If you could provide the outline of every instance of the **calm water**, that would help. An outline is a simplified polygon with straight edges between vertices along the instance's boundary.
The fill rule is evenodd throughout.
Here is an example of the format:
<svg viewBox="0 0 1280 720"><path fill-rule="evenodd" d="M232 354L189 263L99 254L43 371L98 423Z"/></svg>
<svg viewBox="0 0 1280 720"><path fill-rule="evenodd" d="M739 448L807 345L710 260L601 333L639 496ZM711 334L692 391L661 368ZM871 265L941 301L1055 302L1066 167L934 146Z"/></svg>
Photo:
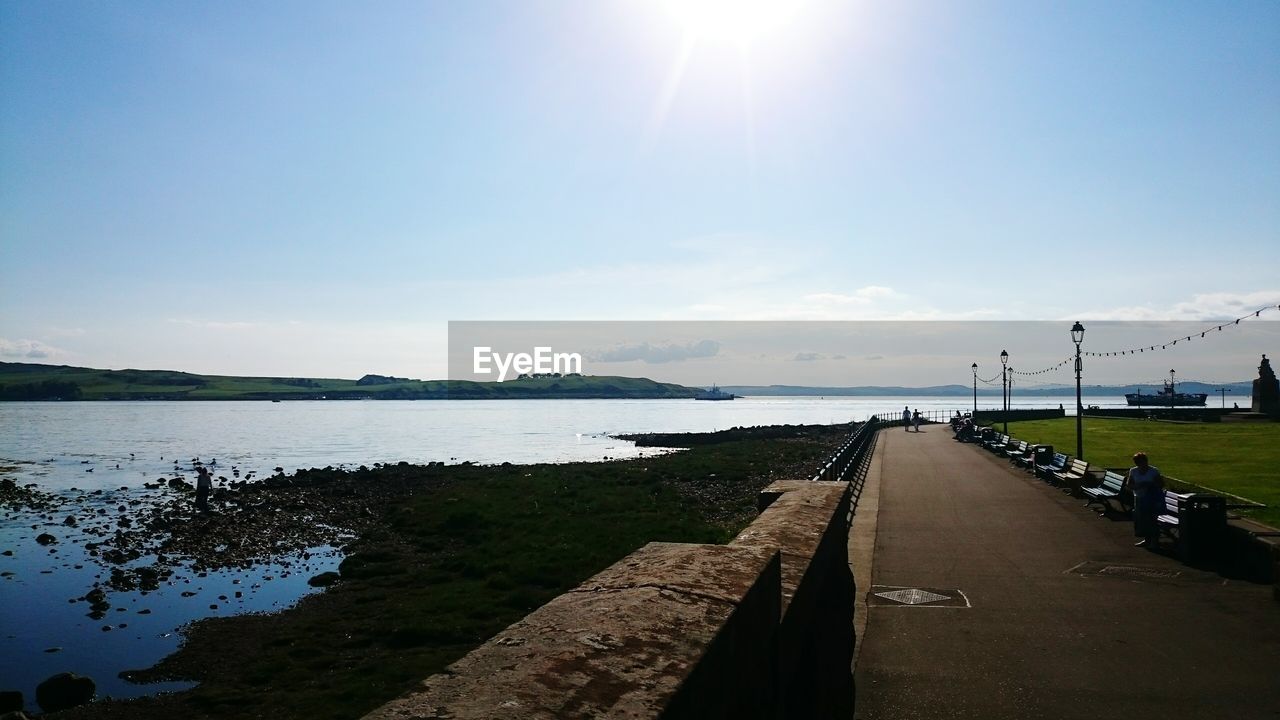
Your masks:
<svg viewBox="0 0 1280 720"><path fill-rule="evenodd" d="M265 477L278 466L289 472L301 468L399 462L535 463L626 458L655 452L609 436L616 433L711 431L737 426L836 423L865 419L873 414L896 416L905 405L942 416L972 408L971 398L875 397L846 398L765 397L722 402L670 400L175 402L0 403L0 466L11 467L3 475L63 494L74 488L105 491L97 501L112 507L144 492L142 482L182 475L192 481L191 459L217 460L220 475L233 467ZM21 688L34 711L34 685L55 672L72 671L94 677L101 695L125 697L173 689L182 685L136 686L115 677L120 670L148 667L177 648L180 625L203 616L280 609L309 592L307 577L335 567L342 558L330 548L313 548L305 570L275 566L189 578L148 593L112 593L112 609L103 620L88 619L84 602L67 602L84 594L105 572L72 540L46 548L33 542L40 531L65 536L59 517L10 514L0 520L0 549L14 552L0 560L0 689ZM1072 397L1014 397L1015 408L1072 406ZM1102 407L1124 407L1123 397L1086 400ZM979 398L979 408L994 407L999 399Z"/></svg>
<svg viewBox="0 0 1280 720"><path fill-rule="evenodd" d="M193 458L266 476L277 466L285 469L397 462L420 462L535 463L633 457L645 451L609 436L616 433L708 431L732 427L789 423L833 423L861 420L875 413L897 416L904 405L939 414L971 408L970 398L874 397L846 398L761 398L716 402L681 400L408 401L0 403L0 464L22 463L15 475L20 483L35 482L48 489L140 486L142 481L175 476L175 460L185 469ZM1074 407L1071 397L1014 397L1014 407ZM1124 398L1088 398L1086 402L1106 407L1124 407ZM979 408L994 407L999 399L979 398Z"/></svg>

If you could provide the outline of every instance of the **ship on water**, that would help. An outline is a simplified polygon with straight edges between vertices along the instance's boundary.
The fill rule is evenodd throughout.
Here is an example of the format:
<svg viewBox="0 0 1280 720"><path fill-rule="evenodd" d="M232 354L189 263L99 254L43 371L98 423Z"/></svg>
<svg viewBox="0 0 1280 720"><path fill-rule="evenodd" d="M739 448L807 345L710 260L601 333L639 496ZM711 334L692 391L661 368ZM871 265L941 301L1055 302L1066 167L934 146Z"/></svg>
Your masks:
<svg viewBox="0 0 1280 720"><path fill-rule="evenodd" d="M1145 394L1140 391L1135 393L1129 393L1125 395L1128 406L1152 406L1159 407L1198 406L1202 407L1206 405L1207 393L1188 393L1176 392L1175 386L1172 381L1165 381L1163 389L1153 394Z"/></svg>
<svg viewBox="0 0 1280 720"><path fill-rule="evenodd" d="M736 397L734 394L721 391L714 383L711 388L703 391L696 394L694 399L699 400L719 401L722 400L732 400Z"/></svg>

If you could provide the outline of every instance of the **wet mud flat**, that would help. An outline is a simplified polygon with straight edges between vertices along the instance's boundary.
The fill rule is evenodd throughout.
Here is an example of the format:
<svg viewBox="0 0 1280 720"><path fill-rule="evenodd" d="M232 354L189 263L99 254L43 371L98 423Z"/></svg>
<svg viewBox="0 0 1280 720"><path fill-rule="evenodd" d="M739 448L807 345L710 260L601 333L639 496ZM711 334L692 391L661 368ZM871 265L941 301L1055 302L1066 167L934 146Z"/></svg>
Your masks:
<svg viewBox="0 0 1280 720"><path fill-rule="evenodd" d="M192 513L190 489L166 483L127 492L138 505L106 491L94 497L26 498L26 512L38 512L48 524L73 516L99 572L96 586L62 602L92 613L95 589L112 605L101 622L124 616L111 600L152 587L169 591L226 577L261 587L285 581L305 597L227 617L216 609L182 628L180 649L150 667L129 668L123 679L130 683L178 682L185 689L171 694L97 702L55 714L68 718L165 717L355 717L398 695L529 612L649 541L726 542L755 515L755 493L774 479L806 477L852 429L846 426L809 426L779 435L776 429L740 430L662 438L661 442L691 450L625 461L520 466L388 465L352 470L309 470L248 482L224 481L213 494L213 514ZM246 598L184 589L198 608Z"/></svg>

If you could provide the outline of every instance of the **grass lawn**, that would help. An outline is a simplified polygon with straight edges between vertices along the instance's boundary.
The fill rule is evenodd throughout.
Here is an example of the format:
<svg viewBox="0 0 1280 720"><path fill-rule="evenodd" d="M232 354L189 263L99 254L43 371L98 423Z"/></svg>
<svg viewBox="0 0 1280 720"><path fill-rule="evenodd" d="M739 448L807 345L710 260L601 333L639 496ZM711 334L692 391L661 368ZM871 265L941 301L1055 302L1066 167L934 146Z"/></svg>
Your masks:
<svg viewBox="0 0 1280 720"><path fill-rule="evenodd" d="M1243 497L1267 505L1265 509L1243 510L1239 513L1280 528L1280 423L1171 423L1132 419L1084 419L1084 457L1095 467L1131 467L1131 455L1138 451L1146 452L1150 459L1166 476ZM1020 440L1051 444L1059 451L1075 454L1075 418L1053 420L1009 422L1009 433Z"/></svg>

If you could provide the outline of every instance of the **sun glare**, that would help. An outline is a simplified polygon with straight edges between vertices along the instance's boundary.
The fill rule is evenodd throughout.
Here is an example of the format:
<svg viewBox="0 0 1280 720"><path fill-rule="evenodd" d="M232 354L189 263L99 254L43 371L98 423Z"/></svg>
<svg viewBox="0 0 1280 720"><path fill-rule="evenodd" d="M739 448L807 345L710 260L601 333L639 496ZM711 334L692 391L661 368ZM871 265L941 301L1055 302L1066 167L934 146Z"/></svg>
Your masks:
<svg viewBox="0 0 1280 720"><path fill-rule="evenodd" d="M785 26L794 17L802 3L798 0L667 0L666 4L668 11L693 41L730 44L749 45L758 39Z"/></svg>

